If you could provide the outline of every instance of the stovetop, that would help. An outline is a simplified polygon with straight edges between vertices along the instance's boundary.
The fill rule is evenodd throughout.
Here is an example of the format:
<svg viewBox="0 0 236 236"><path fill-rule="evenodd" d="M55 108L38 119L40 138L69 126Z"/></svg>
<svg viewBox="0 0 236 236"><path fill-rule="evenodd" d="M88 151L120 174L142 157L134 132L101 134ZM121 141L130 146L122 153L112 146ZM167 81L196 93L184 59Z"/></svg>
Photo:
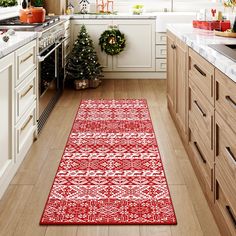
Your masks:
<svg viewBox="0 0 236 236"><path fill-rule="evenodd" d="M0 30L6 30L11 29L23 31L35 31L40 32L51 26L55 24L60 20L59 16L46 16L45 22L41 23L24 23L19 20L19 17L15 17L2 20L0 20Z"/></svg>

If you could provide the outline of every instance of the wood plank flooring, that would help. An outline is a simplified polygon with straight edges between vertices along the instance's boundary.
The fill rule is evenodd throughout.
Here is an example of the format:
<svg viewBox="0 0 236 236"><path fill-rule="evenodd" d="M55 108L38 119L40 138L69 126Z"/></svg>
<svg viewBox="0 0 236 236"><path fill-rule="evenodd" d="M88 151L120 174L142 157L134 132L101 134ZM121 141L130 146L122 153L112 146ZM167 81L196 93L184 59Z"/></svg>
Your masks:
<svg viewBox="0 0 236 236"><path fill-rule="evenodd" d="M162 80L104 80L102 86L96 89L82 91L66 90L51 115L38 140L34 143L27 156L2 199L0 201L0 236L116 236L203 236L216 236L220 235L218 229L204 197L180 139L167 109L166 100L166 81ZM100 99L103 98L113 99L126 98L146 98L148 102L153 123L159 146L177 217L178 222L178 226L150 226L146 225L138 226L69 226L39 226L39 221L51 186L69 133L77 110L81 99Z"/></svg>

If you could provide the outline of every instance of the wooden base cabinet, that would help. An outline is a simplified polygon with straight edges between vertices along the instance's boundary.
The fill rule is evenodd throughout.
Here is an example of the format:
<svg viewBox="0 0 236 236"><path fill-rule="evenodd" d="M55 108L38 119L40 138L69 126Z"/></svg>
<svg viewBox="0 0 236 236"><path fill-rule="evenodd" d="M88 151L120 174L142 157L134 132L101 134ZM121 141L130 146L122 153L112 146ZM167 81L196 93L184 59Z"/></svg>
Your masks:
<svg viewBox="0 0 236 236"><path fill-rule="evenodd" d="M216 148L215 158L216 168L215 172L216 178L216 187L215 200L217 208L216 207L216 212L223 229L224 229L224 235L236 235L236 83L231 80L225 75L217 69L215 71L215 92L216 96L215 103L216 110L215 115L215 130L216 128L215 143Z"/></svg>
<svg viewBox="0 0 236 236"><path fill-rule="evenodd" d="M188 57L188 48L186 44L185 44L171 33L168 30L167 35L167 92L167 96L168 106L177 124L178 129L181 133L181 137L185 140L187 140L187 120L188 122L187 103L188 100L187 95L187 87L188 79L187 81Z"/></svg>
<svg viewBox="0 0 236 236"><path fill-rule="evenodd" d="M167 32L168 37L167 42L167 69L167 96L168 108L183 142L204 193L217 222L222 235L227 236L232 236L236 235L236 135L236 83L229 78L217 69L193 50L190 47L187 52L186 48L180 40L170 32ZM187 108L187 114L183 111ZM187 131L187 142L185 132Z"/></svg>

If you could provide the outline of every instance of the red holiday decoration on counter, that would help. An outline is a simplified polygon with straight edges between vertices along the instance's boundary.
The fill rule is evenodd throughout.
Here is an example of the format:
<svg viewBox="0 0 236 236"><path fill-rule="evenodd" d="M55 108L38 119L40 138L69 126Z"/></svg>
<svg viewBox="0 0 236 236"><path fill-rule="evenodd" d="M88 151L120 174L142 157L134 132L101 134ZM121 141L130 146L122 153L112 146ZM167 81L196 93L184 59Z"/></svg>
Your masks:
<svg viewBox="0 0 236 236"><path fill-rule="evenodd" d="M205 21L193 20L193 22L192 23L194 28L196 28L208 30L213 30L226 31L226 30L231 28L231 25L229 20L223 21Z"/></svg>

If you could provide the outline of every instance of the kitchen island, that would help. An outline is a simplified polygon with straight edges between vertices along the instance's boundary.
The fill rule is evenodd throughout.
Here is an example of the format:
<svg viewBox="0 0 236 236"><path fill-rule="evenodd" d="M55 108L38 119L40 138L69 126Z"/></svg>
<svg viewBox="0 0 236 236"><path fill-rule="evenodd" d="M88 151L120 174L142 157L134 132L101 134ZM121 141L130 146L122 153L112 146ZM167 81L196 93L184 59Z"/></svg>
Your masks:
<svg viewBox="0 0 236 236"><path fill-rule="evenodd" d="M191 48L198 53L208 61L234 81L236 82L236 63L222 54L211 48L207 45L214 44L236 44L236 38L230 38L215 36L213 31L204 30L200 29L193 28L191 24L169 24L167 28L172 33L185 43Z"/></svg>
<svg viewBox="0 0 236 236"><path fill-rule="evenodd" d="M210 47L209 44L215 44L232 45L236 44L236 39L218 37L211 31L195 29L189 24L181 25L169 25L167 33L167 98L168 108L187 152L200 184L214 216L223 235L228 236L235 235L236 207L236 180L235 176L236 172L235 166L236 162L236 72L236 63L232 60Z"/></svg>

